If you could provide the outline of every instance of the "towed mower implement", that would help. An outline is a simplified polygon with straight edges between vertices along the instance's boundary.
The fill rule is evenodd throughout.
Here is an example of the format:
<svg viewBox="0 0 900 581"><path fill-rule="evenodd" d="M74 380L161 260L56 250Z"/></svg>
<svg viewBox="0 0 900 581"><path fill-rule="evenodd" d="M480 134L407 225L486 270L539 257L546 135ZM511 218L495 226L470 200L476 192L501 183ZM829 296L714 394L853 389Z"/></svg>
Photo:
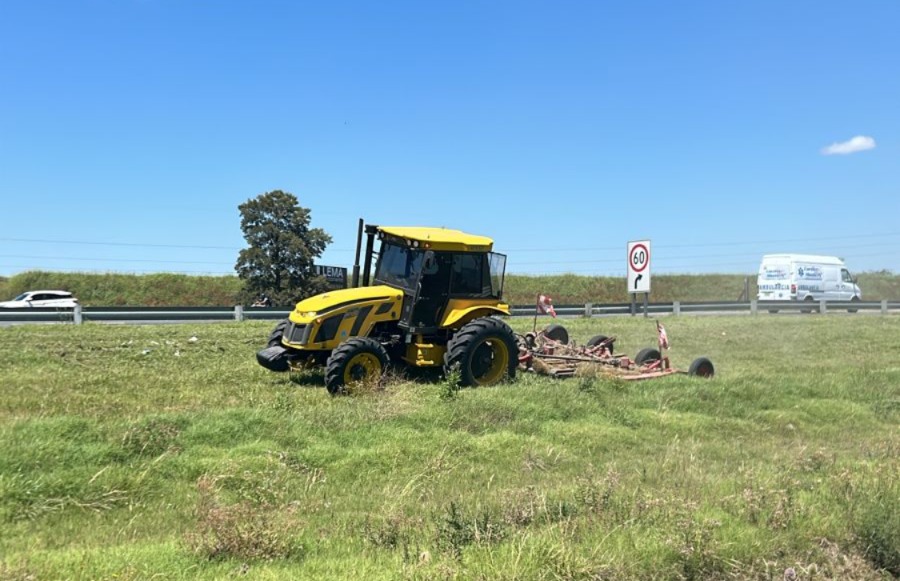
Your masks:
<svg viewBox="0 0 900 581"><path fill-rule="evenodd" d="M681 374L706 378L712 378L715 374L714 364L706 356L695 359L686 371L674 368L665 353L668 348L668 338L662 325L657 323L659 338L657 348L650 347L641 349L633 359L614 352L615 337L596 335L583 346L568 342L568 334L561 325L555 324L540 332L517 336L519 347L519 369L555 377L571 377L583 370L593 368L606 375L627 380L653 379L670 375Z"/></svg>

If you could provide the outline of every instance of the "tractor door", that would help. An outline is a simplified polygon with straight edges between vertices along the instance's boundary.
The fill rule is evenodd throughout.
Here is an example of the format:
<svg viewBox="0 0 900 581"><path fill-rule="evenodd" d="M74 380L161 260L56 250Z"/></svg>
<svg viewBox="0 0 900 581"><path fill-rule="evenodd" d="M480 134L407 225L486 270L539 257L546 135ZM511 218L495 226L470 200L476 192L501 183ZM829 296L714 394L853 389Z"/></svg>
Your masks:
<svg viewBox="0 0 900 581"><path fill-rule="evenodd" d="M449 300L452 259L452 255L445 253L437 253L428 251L426 254L414 301L410 320L406 322L410 328L428 330L436 328L442 317Z"/></svg>

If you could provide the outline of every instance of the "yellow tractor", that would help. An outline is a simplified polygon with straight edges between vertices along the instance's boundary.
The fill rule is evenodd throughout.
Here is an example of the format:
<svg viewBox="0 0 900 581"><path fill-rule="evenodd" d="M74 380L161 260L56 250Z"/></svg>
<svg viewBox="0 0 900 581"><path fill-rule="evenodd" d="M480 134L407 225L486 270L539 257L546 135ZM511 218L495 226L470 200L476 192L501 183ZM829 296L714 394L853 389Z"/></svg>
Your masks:
<svg viewBox="0 0 900 581"><path fill-rule="evenodd" d="M352 288L323 293L298 302L288 319L281 321L270 335L267 347L256 354L259 364L272 371L286 371L314 365L325 366L325 384L332 396L355 384L377 381L391 364L419 367L443 367L445 371L458 370L462 385L491 385L514 376L519 359L515 332L497 315L509 315L509 305L502 301L506 256L492 252L492 239L446 228L366 226L360 219ZM359 263L363 232L367 238L361 285ZM377 256L373 249L376 237L381 244ZM371 276L373 257L376 265Z"/></svg>

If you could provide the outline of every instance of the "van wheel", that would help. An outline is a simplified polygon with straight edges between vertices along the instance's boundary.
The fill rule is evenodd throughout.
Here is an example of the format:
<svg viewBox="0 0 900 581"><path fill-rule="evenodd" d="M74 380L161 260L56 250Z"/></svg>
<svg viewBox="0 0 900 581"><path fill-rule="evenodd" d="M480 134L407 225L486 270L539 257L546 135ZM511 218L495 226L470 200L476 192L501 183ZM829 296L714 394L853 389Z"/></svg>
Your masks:
<svg viewBox="0 0 900 581"><path fill-rule="evenodd" d="M854 303L858 303L860 300L858 296L854 296L851 300L851 304ZM854 313L858 312L858 309L852 307L847 309L849 314L850 313Z"/></svg>
<svg viewBox="0 0 900 581"><path fill-rule="evenodd" d="M810 314L816 311L813 309L804 308L800 310L803 313ZM806 303L813 303L814 301L813 297L810 295L805 298L803 302Z"/></svg>

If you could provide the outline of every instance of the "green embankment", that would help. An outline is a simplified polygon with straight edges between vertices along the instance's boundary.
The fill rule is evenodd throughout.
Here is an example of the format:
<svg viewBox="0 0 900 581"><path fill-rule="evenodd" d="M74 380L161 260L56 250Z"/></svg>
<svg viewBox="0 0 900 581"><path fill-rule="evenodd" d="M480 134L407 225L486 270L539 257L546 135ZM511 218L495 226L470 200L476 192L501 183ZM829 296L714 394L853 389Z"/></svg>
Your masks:
<svg viewBox="0 0 900 581"><path fill-rule="evenodd" d="M0 279L0 299L5 300L27 290L46 289L60 289L72 291L85 306L228 306L235 304L241 288L241 281L235 276L197 276L173 274L154 274L144 275L65 273L35 271L18 274L8 279ZM596 277L575 275L535 276L509 274L506 279L505 299L512 304L532 304L539 293L552 295L555 304L620 303L628 301L624 279L619 277ZM664 302L678 300L685 302L694 301L737 300L743 292L745 276L733 274L705 274L701 275L654 275L651 301ZM887 272L873 272L859 274L859 282L866 300L900 299L900 276ZM750 296L756 295L755 276L750 276Z"/></svg>
<svg viewBox="0 0 900 581"><path fill-rule="evenodd" d="M514 384L457 391L439 378L392 379L381 389L364 389L349 397L330 398L322 387L322 373L273 374L258 367L253 357L272 324L257 322L160 326L37 325L0 329L0 579L264 579L703 580L826 579L886 581L900 575L900 316L831 315L818 317L667 317L673 363L684 368L696 354L710 355L720 373L711 381L678 376L632 384L589 374L563 381L522 374ZM571 336L580 342L599 332L616 336L618 349L631 355L655 339L654 322L628 318L566 320ZM511 321L522 332L531 321Z"/></svg>

